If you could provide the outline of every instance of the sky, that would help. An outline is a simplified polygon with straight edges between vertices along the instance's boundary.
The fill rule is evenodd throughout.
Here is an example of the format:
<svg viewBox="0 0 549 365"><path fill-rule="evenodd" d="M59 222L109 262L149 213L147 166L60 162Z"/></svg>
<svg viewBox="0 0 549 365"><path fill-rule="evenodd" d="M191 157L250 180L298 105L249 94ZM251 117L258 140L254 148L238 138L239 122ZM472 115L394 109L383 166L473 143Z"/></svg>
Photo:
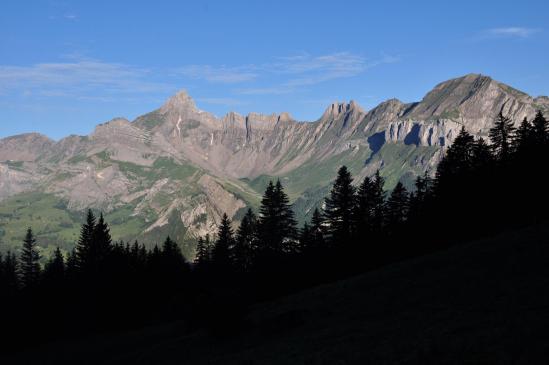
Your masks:
<svg viewBox="0 0 549 365"><path fill-rule="evenodd" d="M549 2L531 0L439 1L324 1L272 0L238 1L112 1L2 0L0 7L0 137L34 131L56 139L72 134L88 135L96 125L117 117L132 119L155 109L179 90L186 89L200 108L221 116L229 111L271 113L287 111L299 121L317 120L330 102L355 100L365 109L371 109L384 100L395 97L405 102L418 101L439 82L470 73L482 73L535 96L549 94Z"/></svg>

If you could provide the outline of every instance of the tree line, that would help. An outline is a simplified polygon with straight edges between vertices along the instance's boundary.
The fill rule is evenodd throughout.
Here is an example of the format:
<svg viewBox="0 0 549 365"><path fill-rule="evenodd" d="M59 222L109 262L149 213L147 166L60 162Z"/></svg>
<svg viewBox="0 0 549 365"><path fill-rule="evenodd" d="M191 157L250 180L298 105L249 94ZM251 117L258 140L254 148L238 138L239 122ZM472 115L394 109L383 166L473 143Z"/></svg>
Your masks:
<svg viewBox="0 0 549 365"><path fill-rule="evenodd" d="M236 229L225 213L215 236L199 237L194 262L187 262L175 242L168 237L162 245L149 250L137 242L131 244L112 241L108 226L101 213L98 218L89 210L76 247L65 257L58 248L42 269L33 231L28 229L19 255L8 253L0 259L0 313L13 313L4 326L14 333L21 330L26 336L11 339L39 340L43 336L61 336L142 326L168 320L183 320L188 331L201 325L216 331L235 331L240 326L247 307L252 303L323 282L370 270L394 261L420 255L458 243L521 226L540 223L549 217L546 209L549 197L545 183L545 173L549 148L549 123L539 111L531 122L525 118L517 129L510 119L500 113L489 133L489 141L475 137L462 128L438 166L435 174L418 177L411 192L400 182L389 192L384 190L384 180L379 171L356 182L347 168L342 165L321 209L314 209L311 221L298 228L289 199L280 181L270 181L263 195L258 213L249 209Z"/></svg>

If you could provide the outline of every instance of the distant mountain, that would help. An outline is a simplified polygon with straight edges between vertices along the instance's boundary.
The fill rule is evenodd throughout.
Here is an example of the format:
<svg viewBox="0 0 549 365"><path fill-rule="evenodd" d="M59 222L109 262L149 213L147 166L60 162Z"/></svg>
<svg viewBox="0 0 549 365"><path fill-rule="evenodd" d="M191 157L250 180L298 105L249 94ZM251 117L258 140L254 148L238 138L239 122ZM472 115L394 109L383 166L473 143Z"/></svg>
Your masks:
<svg viewBox="0 0 549 365"><path fill-rule="evenodd" d="M389 189L400 180L409 185L420 174L433 172L446 147L450 145L462 126L475 135L486 136L495 116L501 111L518 123L525 117L532 118L537 110L549 111L549 97L535 98L485 76L470 74L438 85L419 102L405 104L393 98L366 112L356 102L331 104L316 122L298 122L287 113L267 115L253 113L243 116L232 112L220 118L198 109L190 96L183 91L173 96L160 108L131 121L119 118L100 124L90 136L70 136L56 142L38 134L27 134L0 139L0 249L18 244L27 226L33 226L46 252L59 243L68 250L76 239L83 210L89 207L106 211L115 238L127 240L138 238L152 245L168 234L186 244L186 254L192 254L192 241L198 235L213 233L224 212L238 221L247 206L257 207L266 184L270 178L280 178L294 202L299 219L306 219L314 207L320 205L339 166L346 164L358 180L380 169Z"/></svg>

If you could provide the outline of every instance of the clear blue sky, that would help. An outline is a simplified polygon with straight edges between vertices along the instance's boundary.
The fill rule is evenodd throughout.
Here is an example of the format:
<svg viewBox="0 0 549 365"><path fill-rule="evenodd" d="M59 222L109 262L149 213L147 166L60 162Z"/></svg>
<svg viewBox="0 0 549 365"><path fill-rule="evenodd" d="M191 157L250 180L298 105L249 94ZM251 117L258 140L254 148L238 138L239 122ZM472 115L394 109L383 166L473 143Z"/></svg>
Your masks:
<svg viewBox="0 0 549 365"><path fill-rule="evenodd" d="M330 101L354 99L367 109L388 98L396 97L404 101L417 101L438 82L472 72L485 74L536 96L549 93L549 1L520 1L344 1L284 1L133 1L3 0L0 5L0 137L30 131L37 131L56 138L71 134L88 134L95 125L117 116L132 119L161 105L166 98L180 89L187 89L200 108L221 116L231 109L244 114L253 111L267 113L287 111L300 120L316 120Z"/></svg>

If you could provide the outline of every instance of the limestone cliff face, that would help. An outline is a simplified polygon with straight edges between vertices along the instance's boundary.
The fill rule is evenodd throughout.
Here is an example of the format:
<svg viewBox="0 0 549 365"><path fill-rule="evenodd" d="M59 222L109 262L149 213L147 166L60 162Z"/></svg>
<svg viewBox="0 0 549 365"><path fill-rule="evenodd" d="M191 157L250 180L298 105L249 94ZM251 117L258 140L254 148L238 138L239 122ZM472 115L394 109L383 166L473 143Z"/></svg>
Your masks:
<svg viewBox="0 0 549 365"><path fill-rule="evenodd" d="M241 178L252 179L261 175L281 176L311 164L335 163L345 156L345 163L354 163L360 168L359 177L387 167L387 157L374 158L384 145L390 144L431 148L429 155L408 154L401 162L402 174L417 174L433 168L463 126L476 136L485 136L500 110L518 123L525 117L532 118L537 109L547 112L549 108L549 97L534 98L486 76L471 74L439 84L418 103L404 103L396 99L389 99L367 112L355 102L331 104L316 122L298 122L287 113L266 115L251 113L245 116L232 112L220 118L198 109L190 96L182 90L159 108L132 121L120 118L101 124L88 136L70 136L56 142L38 134L28 134L0 139L0 201L21 192L39 190L55 194L65 200L70 209L78 210L91 206L112 210L131 204L135 215L145 216L151 230L165 225L173 214L197 233L211 232L224 211L234 216L246 203L241 196L257 194L242 183Z"/></svg>

